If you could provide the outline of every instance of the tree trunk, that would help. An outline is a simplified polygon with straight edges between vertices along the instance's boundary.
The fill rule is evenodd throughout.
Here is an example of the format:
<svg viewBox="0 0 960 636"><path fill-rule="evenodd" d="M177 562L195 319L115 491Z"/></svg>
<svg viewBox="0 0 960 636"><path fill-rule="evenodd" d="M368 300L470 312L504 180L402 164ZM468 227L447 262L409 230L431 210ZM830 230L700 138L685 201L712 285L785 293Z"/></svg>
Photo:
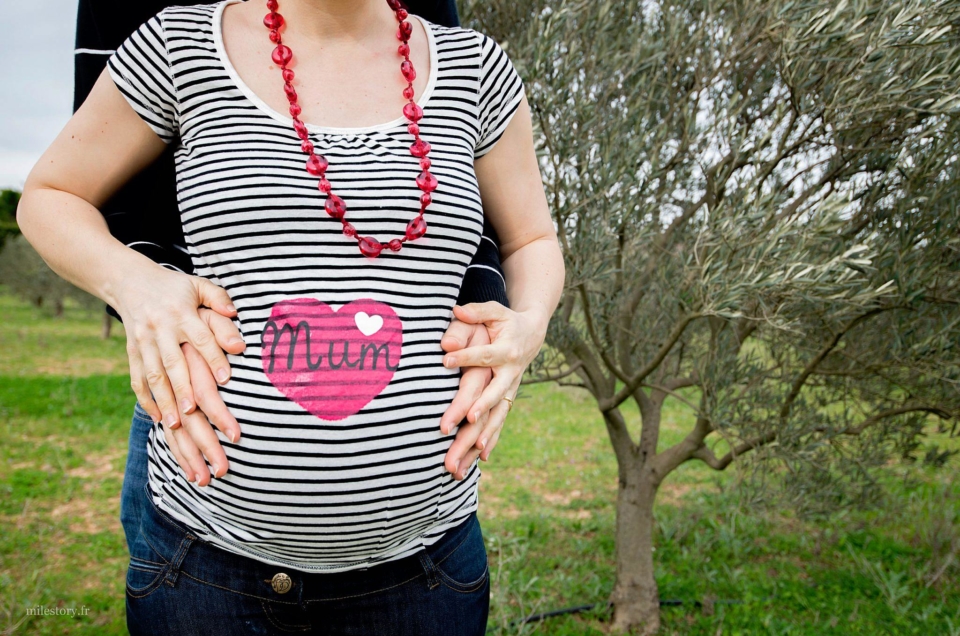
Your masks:
<svg viewBox="0 0 960 636"><path fill-rule="evenodd" d="M653 510L658 484L650 469L636 466L623 471L628 475L626 481L621 479L618 491L616 534L617 571L615 587L610 600L614 603L613 631L637 633L647 636L658 633L660 624L659 595L654 573L653 550Z"/></svg>

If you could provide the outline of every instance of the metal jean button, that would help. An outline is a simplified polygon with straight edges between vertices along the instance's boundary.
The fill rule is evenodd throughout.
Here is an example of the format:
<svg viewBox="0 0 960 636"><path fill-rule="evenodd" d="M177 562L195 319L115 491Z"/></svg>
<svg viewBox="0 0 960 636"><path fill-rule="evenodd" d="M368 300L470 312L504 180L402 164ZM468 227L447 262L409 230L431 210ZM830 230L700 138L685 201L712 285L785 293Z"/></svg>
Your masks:
<svg viewBox="0 0 960 636"><path fill-rule="evenodd" d="M280 572L274 575L270 582L272 589L279 594L286 594L292 587L292 579L285 573Z"/></svg>

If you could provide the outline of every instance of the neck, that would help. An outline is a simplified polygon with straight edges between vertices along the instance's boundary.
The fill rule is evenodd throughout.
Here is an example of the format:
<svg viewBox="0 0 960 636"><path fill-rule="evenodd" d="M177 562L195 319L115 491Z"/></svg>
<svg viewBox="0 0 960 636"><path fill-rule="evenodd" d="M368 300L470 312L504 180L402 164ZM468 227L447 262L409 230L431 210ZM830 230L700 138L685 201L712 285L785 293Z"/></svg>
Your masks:
<svg viewBox="0 0 960 636"><path fill-rule="evenodd" d="M360 41L373 37L382 38L384 33L390 33L396 30L396 20L394 12L390 9L385 0L280 0L280 12L287 21L287 29L295 31L312 38L319 38L325 41L345 40ZM261 0L249 0L257 3Z"/></svg>

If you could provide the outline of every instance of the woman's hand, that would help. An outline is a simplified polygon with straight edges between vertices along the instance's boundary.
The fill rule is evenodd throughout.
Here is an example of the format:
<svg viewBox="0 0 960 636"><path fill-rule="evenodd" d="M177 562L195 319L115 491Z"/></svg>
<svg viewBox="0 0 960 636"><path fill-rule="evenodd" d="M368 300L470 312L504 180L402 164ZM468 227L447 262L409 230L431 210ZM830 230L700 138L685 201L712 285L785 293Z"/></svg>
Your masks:
<svg viewBox="0 0 960 636"><path fill-rule="evenodd" d="M215 376L221 385L229 381L230 369L224 352L239 353L246 347L235 325L228 318L237 314L226 291L201 277L190 276L152 265L129 273L117 293L117 309L121 316L126 333L132 387L141 405L155 421L163 421L167 441L188 478L204 485L209 481L209 472L201 454L206 455L220 477L226 470L226 458L204 414L214 414L213 423L230 438L239 435L239 427L223 405L215 386L207 380ZM197 377L200 400L192 383L192 375ZM201 306L209 307L212 311L201 313ZM187 354L193 358L192 366L187 364ZM203 412L195 412L199 401Z"/></svg>
<svg viewBox="0 0 960 636"><path fill-rule="evenodd" d="M127 274L117 295L118 302L116 307L126 332L132 388L144 410L156 421L163 420L166 424L175 425L180 422L179 413L191 413L196 404L181 343L190 343L206 361L221 385L230 378L230 368L223 350L240 353L245 346L235 325L215 335L199 314L199 307L206 306L227 318L237 313L226 291L201 277L185 275L156 265Z"/></svg>
<svg viewBox="0 0 960 636"><path fill-rule="evenodd" d="M511 404L505 398L514 399L524 372L531 361L536 357L545 338L547 318L530 312L515 312L496 302L489 302L455 306L454 313L456 318L441 341L442 348L449 353L443 358L446 368L464 367L460 390L441 420L441 431L448 431L466 416L468 424L462 427L447 457L446 466L449 471L453 462L459 459L459 470L454 468L456 478L461 479L478 453L481 460L486 461L497 442ZM484 389L478 389L480 369L492 371L493 379ZM485 326L490 345L479 329ZM456 456L465 448L469 450L461 457Z"/></svg>

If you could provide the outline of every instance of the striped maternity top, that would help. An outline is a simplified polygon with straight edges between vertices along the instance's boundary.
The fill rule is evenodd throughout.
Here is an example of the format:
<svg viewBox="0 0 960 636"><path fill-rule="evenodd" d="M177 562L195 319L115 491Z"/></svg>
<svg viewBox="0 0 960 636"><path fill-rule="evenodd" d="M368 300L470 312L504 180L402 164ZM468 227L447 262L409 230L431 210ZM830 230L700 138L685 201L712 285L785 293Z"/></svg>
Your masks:
<svg viewBox="0 0 960 636"><path fill-rule="evenodd" d="M165 441L161 424L152 429L149 445L149 482L155 505L208 541L229 551L277 565L318 572L354 570L408 556L433 543L478 507L479 464L475 462L464 481L457 482L442 465L456 432L442 436L438 421L458 389L459 372L443 368L440 339L448 326L463 276L479 244L484 219L473 161L494 147L516 110L525 89L514 67L495 41L471 29L443 27L421 19L428 37L431 70L426 88L417 100L425 114L420 126L440 185L426 214L429 234L377 259L365 258L323 209L324 196L304 168L304 157L290 118L271 109L244 84L226 57L219 25L226 1L209 5L167 8L139 28L107 62L110 75L131 106L164 141L175 144L179 208L188 250L197 274L225 288L238 308L236 323L248 347L242 354L229 356L234 375L219 393L242 427L242 440L235 445L218 433L231 466L228 475L202 489L186 481ZM403 118L357 129L307 125L318 153L329 158L328 176L360 234L383 239L401 235L419 208L418 161L408 153L412 139Z"/></svg>

